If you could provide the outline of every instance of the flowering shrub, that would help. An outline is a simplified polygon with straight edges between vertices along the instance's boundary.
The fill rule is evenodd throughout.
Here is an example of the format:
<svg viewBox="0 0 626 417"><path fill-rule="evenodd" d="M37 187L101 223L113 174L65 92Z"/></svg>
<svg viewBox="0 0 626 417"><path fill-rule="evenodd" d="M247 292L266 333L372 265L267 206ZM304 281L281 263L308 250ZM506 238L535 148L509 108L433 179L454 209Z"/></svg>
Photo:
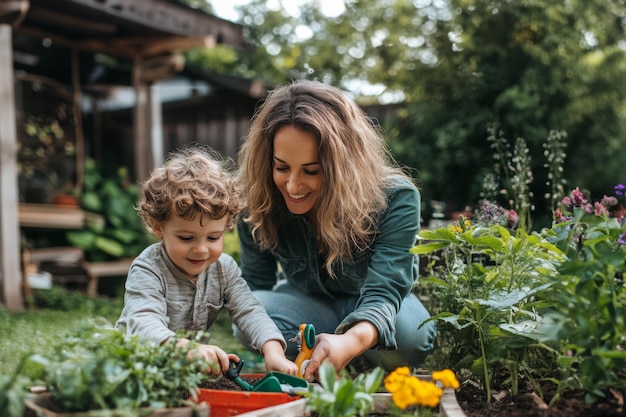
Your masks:
<svg viewBox="0 0 626 417"><path fill-rule="evenodd" d="M423 410L419 407L427 407L432 409L438 407L443 392L443 388L449 388L458 389L460 385L454 373L449 369L433 372L431 376L432 380L428 381L420 378L412 374L409 368L405 366L397 368L384 379L384 388L392 394L392 400L395 406L400 410L405 410L409 407L413 406L418 407L415 415L430 415L430 410Z"/></svg>
<svg viewBox="0 0 626 417"><path fill-rule="evenodd" d="M496 221L489 225L472 224L462 217L457 224L434 230L425 230L419 233L419 244L411 250L417 254L437 254L442 260L432 271L432 275L421 280L424 285L433 287L440 305L431 319L439 321L439 336L438 345L447 353L447 365L459 369L468 369L473 377L478 377L482 382L489 402L491 393L491 377L502 369L509 370L512 392L517 393L518 376L520 369L526 369L526 359L545 356L536 354L538 349L548 349L538 339L537 329L541 321L535 296L540 291L546 291L554 284L548 277L556 273L557 264L565 258L562 251L536 234L527 234L521 229L513 232ZM507 216L502 221L507 222Z"/></svg>
<svg viewBox="0 0 626 417"><path fill-rule="evenodd" d="M555 223L552 228L544 231L545 238L567 253L567 258L559 267L558 274L553 277L557 291L549 296L541 295L547 307L543 310L545 317L541 331L546 342L554 345L558 353L556 363L560 372L559 391L569 388L584 388L588 393L588 400L592 401L609 388L625 388L626 348L626 325L624 319L626 311L626 290L623 279L626 259L626 219L614 208L619 207L617 198L604 196L599 202L592 202L577 188L562 200L560 207L555 212ZM624 185L620 184L614 188L618 196L623 195Z"/></svg>
<svg viewBox="0 0 626 417"><path fill-rule="evenodd" d="M472 224L462 218L452 226L419 232L419 245L413 248L414 253L436 257L440 262L430 262L432 274L422 280L424 285L434 287L438 305L432 320L439 321L439 347L446 352L452 368L467 371L470 379L481 380L489 402L493 379L496 375L516 394L519 378L541 378L549 376L559 387L559 392L567 388L583 388L589 393L588 400L592 401L610 387L626 388L626 330L625 317L626 291L623 280L626 255L626 225L616 198L604 196L600 201L594 202L577 188L561 201L552 226L537 232L528 233L522 229L512 230L516 225L508 218L511 213L486 202L477 218L480 222ZM622 196L626 188L621 184L615 188L617 196ZM561 373L553 379L555 369Z"/></svg>

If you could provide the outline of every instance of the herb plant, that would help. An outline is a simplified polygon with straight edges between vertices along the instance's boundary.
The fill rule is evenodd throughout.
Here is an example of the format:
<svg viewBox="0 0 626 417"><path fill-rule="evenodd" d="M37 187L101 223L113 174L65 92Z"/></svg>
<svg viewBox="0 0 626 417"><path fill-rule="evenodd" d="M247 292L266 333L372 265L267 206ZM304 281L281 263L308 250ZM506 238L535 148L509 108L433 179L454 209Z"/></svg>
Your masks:
<svg viewBox="0 0 626 417"><path fill-rule="evenodd" d="M307 394L308 400L306 407L324 417L340 417L363 416L367 415L373 407L373 393L377 391L381 384L384 372L382 368L376 368L370 372L360 374L353 379L344 369L339 376L333 366L323 361L319 369L319 383L321 389L311 385Z"/></svg>
<svg viewBox="0 0 626 417"><path fill-rule="evenodd" d="M24 415L24 403L27 393L27 388L30 382L28 378L16 372L15 374L9 375L0 374L0 410L4 410L7 417L20 417Z"/></svg>
<svg viewBox="0 0 626 417"><path fill-rule="evenodd" d="M135 336L129 338L115 328L92 325L79 331L73 336L56 346L51 355L32 355L27 359L33 380L40 380L49 391L53 402L66 412L76 412L101 409L108 410L130 410L144 408L178 407L186 404L182 394L183 390L189 391L195 399L200 382L205 378L206 361L187 354L196 344L191 342L186 348L176 347L174 338L161 345L144 341Z"/></svg>

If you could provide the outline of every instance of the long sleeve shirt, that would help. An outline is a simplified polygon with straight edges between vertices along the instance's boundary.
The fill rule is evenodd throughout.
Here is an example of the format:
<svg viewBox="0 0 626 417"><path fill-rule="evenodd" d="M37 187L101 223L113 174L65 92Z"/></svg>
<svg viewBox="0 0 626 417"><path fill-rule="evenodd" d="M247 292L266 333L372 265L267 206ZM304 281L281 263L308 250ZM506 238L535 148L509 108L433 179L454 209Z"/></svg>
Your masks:
<svg viewBox="0 0 626 417"><path fill-rule="evenodd" d="M265 342L276 339L286 346L286 341L259 301L254 296L242 276L238 265L231 256L224 254L206 270L199 275L196 284L185 275L172 263L161 242L148 247L135 259L130 268L125 286L124 307L116 326L125 330L129 334L135 334L159 344L176 334L181 328L187 331L208 331L215 322L220 311L225 308L230 315L231 319L248 338L252 347L260 351Z"/></svg>
<svg viewBox="0 0 626 417"><path fill-rule="evenodd" d="M241 267L243 276L253 290L262 289L271 290L276 283L278 276L283 276L291 284L310 294L336 298L357 296L358 300L354 311L344 318L337 328L335 333L343 333L358 321L369 321L377 328L379 337L376 347L380 349L396 349L395 330L396 315L402 301L411 291L418 277L418 257L409 251L415 245L420 223L420 194L416 187L404 179L396 186L386 189L388 205L385 211L379 214L376 226L376 234L370 247L353 255L353 259L336 263L333 267L334 279L319 270L325 266L318 263L315 230L306 215L289 214L278 230L278 246L272 250L261 250L252 237L248 225L240 219L238 229L241 245ZM279 275L278 263L283 271Z"/></svg>

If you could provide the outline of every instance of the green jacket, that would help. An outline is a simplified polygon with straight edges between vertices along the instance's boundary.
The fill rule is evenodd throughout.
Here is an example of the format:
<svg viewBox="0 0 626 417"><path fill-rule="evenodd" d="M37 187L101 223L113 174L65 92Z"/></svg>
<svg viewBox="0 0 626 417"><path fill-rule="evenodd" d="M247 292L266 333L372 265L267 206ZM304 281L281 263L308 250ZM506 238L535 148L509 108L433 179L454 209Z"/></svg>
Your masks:
<svg viewBox="0 0 626 417"><path fill-rule="evenodd" d="M365 320L374 324L379 333L379 348L388 349L395 347L395 318L403 298L409 295L418 277L418 257L408 251L415 245L420 225L420 194L416 187L404 179L397 186L387 189L388 203L387 209L378 216L377 233L369 248L353 255L353 260L334 265L335 279L326 278L326 274L320 274L316 248L316 238L311 223L305 215L290 214L278 231L279 245L273 250L261 250L252 238L247 224L240 220L238 224L238 232L241 244L241 267L243 276L253 290L271 290L279 277L284 277L291 284L310 294L339 298L358 298L354 311L345 318L335 331L342 334L356 322ZM279 275L278 262L283 269Z"/></svg>

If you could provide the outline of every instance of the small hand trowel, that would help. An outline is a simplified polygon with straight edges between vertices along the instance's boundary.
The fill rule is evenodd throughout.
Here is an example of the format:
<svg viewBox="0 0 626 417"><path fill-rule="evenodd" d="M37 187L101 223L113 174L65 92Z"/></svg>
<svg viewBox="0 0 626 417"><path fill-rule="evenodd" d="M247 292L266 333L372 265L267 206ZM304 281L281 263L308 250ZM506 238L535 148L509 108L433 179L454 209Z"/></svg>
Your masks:
<svg viewBox="0 0 626 417"><path fill-rule="evenodd" d="M308 382L304 379L280 372L269 372L263 378L253 385L249 383L240 377L241 370L245 362L242 359L238 364L231 360L228 371L224 373L226 377L234 382L245 391L262 392L283 392L292 395L303 395L308 392Z"/></svg>

